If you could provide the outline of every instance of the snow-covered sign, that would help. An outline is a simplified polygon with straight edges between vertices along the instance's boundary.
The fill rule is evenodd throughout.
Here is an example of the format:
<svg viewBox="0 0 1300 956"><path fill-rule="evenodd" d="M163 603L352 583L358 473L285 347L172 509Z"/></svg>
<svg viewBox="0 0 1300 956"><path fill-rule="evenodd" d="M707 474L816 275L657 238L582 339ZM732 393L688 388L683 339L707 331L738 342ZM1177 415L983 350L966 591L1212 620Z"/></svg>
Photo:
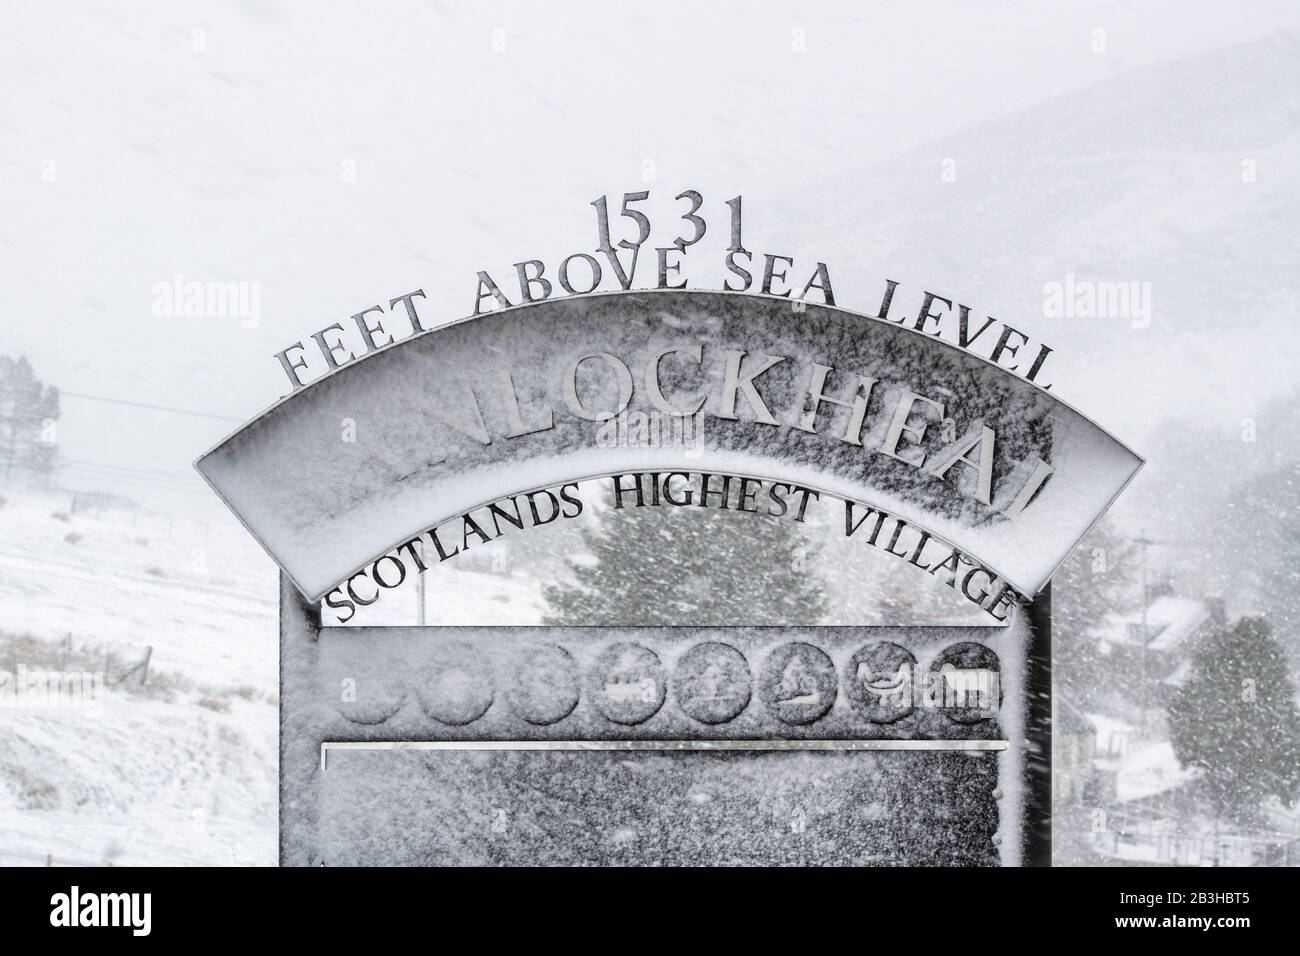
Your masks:
<svg viewBox="0 0 1300 956"><path fill-rule="evenodd" d="M451 518L520 493L598 476L637 472L750 476L858 503L936 539L1001 579L1003 596L1032 596L1141 466L1139 457L1078 412L1009 369L898 323L777 297L685 289L591 294L503 309L434 329L369 353L286 397L199 459L196 466L307 598L317 601L359 569ZM929 570L920 550L912 562Z"/></svg>
<svg viewBox="0 0 1300 956"><path fill-rule="evenodd" d="M625 627L319 627L290 592L283 630L281 862L290 865L568 864L659 865L721 863L984 865L1025 863L1027 803L1024 758L1028 697L1022 675L1029 628L1020 617L1007 627Z"/></svg>
<svg viewBox="0 0 1300 956"><path fill-rule="evenodd" d="M476 861L704 862L724 860L1012 863L1041 860L1047 778L1031 754L1047 752L1049 609L1041 600L1013 617L1011 605L1028 602L1142 464L1137 455L1024 375L904 324L775 296L663 289L571 296L496 310L376 348L295 391L200 459L198 469L282 567L281 861L292 863ZM411 576L480 542L583 513L593 478L614 507L722 507L797 520L840 507L844 533L945 580L1007 627L553 628L323 627L320 603L347 616ZM874 807L871 827L853 823L861 806ZM825 779L837 786L806 793L802 782Z"/></svg>

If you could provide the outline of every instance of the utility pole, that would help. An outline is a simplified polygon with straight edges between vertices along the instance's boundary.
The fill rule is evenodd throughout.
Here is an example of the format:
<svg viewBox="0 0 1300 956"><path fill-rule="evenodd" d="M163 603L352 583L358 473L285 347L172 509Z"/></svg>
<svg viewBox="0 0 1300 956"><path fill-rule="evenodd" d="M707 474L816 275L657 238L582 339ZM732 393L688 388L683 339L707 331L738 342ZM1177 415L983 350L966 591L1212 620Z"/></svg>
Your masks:
<svg viewBox="0 0 1300 956"><path fill-rule="evenodd" d="M1158 542L1144 535L1140 535L1132 540L1140 547L1141 593L1141 618L1140 631L1141 649L1139 654L1140 664L1140 730L1143 737L1147 735L1149 727L1147 703L1152 689L1148 685L1149 673L1148 661L1150 636L1148 618L1150 595L1148 575L1148 546Z"/></svg>

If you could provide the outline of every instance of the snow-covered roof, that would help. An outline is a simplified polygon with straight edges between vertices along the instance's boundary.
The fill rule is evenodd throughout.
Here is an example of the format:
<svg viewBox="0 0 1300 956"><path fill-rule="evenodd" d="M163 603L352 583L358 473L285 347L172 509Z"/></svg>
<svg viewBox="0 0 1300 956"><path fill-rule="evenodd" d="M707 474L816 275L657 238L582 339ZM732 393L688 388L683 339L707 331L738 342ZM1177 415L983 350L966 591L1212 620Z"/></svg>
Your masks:
<svg viewBox="0 0 1300 956"><path fill-rule="evenodd" d="M1148 627L1155 634L1149 645L1152 650L1168 651L1176 649L1198 630L1209 619L1210 613L1204 604L1194 599L1166 596L1162 596L1155 601L1148 610L1147 621Z"/></svg>
<svg viewBox="0 0 1300 956"><path fill-rule="evenodd" d="M1116 788L1118 801L1122 803L1152 797L1180 787L1198 775L1195 769L1183 767L1175 755L1171 744L1167 741L1157 741L1145 745L1133 746L1116 762L1117 776Z"/></svg>
<svg viewBox="0 0 1300 956"><path fill-rule="evenodd" d="M1143 616L1140 610L1108 616L1098 636L1107 643L1124 646L1145 646L1154 651L1169 652L1177 649L1210 619L1210 610L1204 603L1193 598L1164 595L1155 599L1147 609L1145 632L1147 641L1143 641Z"/></svg>

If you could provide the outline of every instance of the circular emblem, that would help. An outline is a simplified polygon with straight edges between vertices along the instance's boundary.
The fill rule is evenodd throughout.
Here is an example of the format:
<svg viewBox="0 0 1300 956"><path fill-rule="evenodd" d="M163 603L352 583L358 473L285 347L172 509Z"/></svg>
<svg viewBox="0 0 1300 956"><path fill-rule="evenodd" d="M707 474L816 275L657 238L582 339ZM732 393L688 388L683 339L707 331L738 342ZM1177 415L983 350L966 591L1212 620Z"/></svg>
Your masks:
<svg viewBox="0 0 1300 956"><path fill-rule="evenodd" d="M834 664L827 654L815 646L804 643L789 643L777 648L767 657L760 684L760 694L769 711L778 719L787 724L800 725L812 723L824 716L831 709L837 694L837 682Z"/></svg>
<svg viewBox="0 0 1300 956"><path fill-rule="evenodd" d="M512 710L525 721L535 725L548 725L563 719L576 707L579 697L578 667L568 650L556 645L548 645L525 649L515 672L514 683L509 695Z"/></svg>
<svg viewBox="0 0 1300 956"><path fill-rule="evenodd" d="M916 670L917 660L906 648L891 642L878 642L861 647L851 658L844 678L846 694L855 711L868 721L874 723L892 723L910 714L914 708Z"/></svg>
<svg viewBox="0 0 1300 956"><path fill-rule="evenodd" d="M666 682L663 667L657 655L646 647L631 643L618 643L604 650L596 660L592 676L591 699L598 710L608 719L618 724L633 725L646 721L660 709L666 696Z"/></svg>
<svg viewBox="0 0 1300 956"><path fill-rule="evenodd" d="M947 647L930 665L931 691L934 703L948 717L960 723L969 724L995 717L1001 702L1000 663L998 657L989 647L973 642L964 642Z"/></svg>
<svg viewBox="0 0 1300 956"><path fill-rule="evenodd" d="M374 725L384 722L397 713L406 698L404 690L369 677L354 678L342 678L340 686L339 711L348 721L363 725Z"/></svg>
<svg viewBox="0 0 1300 956"><path fill-rule="evenodd" d="M705 724L719 724L731 720L743 711L751 697L751 673L746 659L736 648L723 643L709 642L694 646L678 661L674 675L674 689L680 708L691 717Z"/></svg>
<svg viewBox="0 0 1300 956"><path fill-rule="evenodd" d="M467 645L454 645L438 649L429 665L423 671L418 686L417 695L422 708L432 718L442 723L452 725L464 725L476 720L486 712L494 700L495 692L490 670L479 652Z"/></svg>

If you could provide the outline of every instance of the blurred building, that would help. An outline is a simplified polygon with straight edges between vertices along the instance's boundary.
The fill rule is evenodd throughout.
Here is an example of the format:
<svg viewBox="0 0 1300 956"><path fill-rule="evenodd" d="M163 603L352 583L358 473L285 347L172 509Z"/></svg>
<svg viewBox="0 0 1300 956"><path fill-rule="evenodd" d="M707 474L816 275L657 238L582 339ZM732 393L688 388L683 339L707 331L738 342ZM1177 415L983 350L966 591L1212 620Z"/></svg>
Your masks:
<svg viewBox="0 0 1300 956"><path fill-rule="evenodd" d="M1145 608L1108 615L1096 632L1099 652L1110 659L1114 672L1128 674L1145 688L1155 688L1157 701L1166 701L1174 689L1186 680L1196 650L1207 635L1226 623L1223 600L1212 597L1187 597L1173 594L1171 588L1165 586L1150 594Z"/></svg>

